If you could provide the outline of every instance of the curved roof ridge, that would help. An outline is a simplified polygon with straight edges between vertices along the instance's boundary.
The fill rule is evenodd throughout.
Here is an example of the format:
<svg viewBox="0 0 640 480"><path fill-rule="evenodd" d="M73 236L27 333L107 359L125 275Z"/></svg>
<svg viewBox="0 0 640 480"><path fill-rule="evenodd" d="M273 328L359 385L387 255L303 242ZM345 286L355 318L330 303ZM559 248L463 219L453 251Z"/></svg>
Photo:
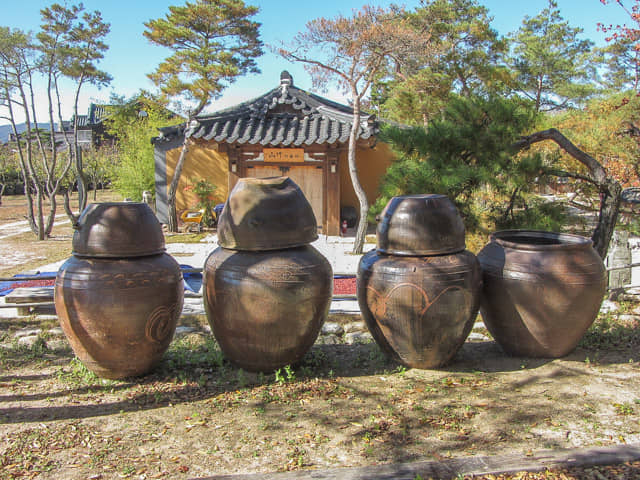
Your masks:
<svg viewBox="0 0 640 480"><path fill-rule="evenodd" d="M281 77L281 84L260 96L233 106L208 114L195 117L199 125L192 136L218 142L281 145L306 145L338 142L343 143L347 141L353 120L353 108L304 90L294 86L291 76ZM360 117L361 125L358 134L359 138L366 139L378 133L378 124L374 115L363 112ZM183 126L160 129L165 138L167 134L182 135L185 130Z"/></svg>

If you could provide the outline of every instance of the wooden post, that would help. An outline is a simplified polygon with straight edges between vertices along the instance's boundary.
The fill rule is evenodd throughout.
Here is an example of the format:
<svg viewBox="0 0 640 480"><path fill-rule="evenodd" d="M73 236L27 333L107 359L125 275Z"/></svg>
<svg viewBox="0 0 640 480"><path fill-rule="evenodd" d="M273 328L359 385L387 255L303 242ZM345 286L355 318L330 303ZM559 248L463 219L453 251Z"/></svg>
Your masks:
<svg viewBox="0 0 640 480"><path fill-rule="evenodd" d="M326 183L326 211L325 216L326 222L323 228L327 235L332 236L338 236L340 233L340 174L339 151L335 148L329 148L327 152L327 164L325 169Z"/></svg>
<svg viewBox="0 0 640 480"><path fill-rule="evenodd" d="M239 149L233 146L228 146L226 150L227 150L228 162L228 192L230 193L235 186L240 177L241 179L243 165L241 165L241 161Z"/></svg>
<svg viewBox="0 0 640 480"><path fill-rule="evenodd" d="M615 230L606 260L606 264L608 268L625 266L632 264L632 259L631 250L629 244L629 232L622 230ZM627 268L613 270L609 272L609 288L616 289L620 289L631 283L631 267Z"/></svg>

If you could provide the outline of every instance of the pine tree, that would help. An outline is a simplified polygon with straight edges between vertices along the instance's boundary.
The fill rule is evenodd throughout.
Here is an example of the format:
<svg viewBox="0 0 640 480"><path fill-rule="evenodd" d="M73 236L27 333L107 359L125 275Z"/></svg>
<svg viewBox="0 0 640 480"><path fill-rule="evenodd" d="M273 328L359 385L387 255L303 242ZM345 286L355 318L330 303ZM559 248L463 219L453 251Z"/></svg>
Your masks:
<svg viewBox="0 0 640 480"><path fill-rule="evenodd" d="M176 194L188 147L192 121L199 115L212 99L216 98L224 88L239 76L259 72L255 59L262 55L262 43L259 37L260 24L250 19L259 12L257 7L248 6L241 0L197 0L193 3L187 2L183 7L171 6L166 17L146 22L144 36L153 43L170 49L173 53L164 60L149 77L165 95L174 99L179 97L196 103L188 112L188 119L182 150L168 191L169 217L169 231L177 232Z"/></svg>

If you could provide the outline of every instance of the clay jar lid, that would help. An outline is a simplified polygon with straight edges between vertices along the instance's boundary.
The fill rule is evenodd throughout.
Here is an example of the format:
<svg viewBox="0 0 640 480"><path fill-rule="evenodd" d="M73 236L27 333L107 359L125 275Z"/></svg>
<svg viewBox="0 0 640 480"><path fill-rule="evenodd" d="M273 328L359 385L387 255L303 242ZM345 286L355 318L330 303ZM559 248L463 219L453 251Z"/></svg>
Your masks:
<svg viewBox="0 0 640 480"><path fill-rule="evenodd" d="M165 252L165 244L161 226L154 213L146 203L123 202L91 203L82 212L76 225L74 225L75 231L72 242L73 255L80 257L119 258L147 256Z"/></svg>
<svg viewBox="0 0 640 480"><path fill-rule="evenodd" d="M231 192L218 221L218 241L220 246L228 249L254 251L271 250L295 247L308 244L318 239L316 219L311 206L297 184L288 177L272 177L268 178L241 178Z"/></svg>
<svg viewBox="0 0 640 480"><path fill-rule="evenodd" d="M431 194L419 194L393 197L379 216L377 231L377 243L379 252L394 255L419 256L450 254L465 250L465 230L463 222L455 206L445 195Z"/></svg>

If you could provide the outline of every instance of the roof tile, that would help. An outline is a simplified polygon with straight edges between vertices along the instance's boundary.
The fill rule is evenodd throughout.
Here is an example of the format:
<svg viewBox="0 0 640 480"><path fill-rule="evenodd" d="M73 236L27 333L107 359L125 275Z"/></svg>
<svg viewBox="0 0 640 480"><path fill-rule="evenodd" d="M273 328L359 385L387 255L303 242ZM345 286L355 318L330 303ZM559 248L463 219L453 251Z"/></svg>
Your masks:
<svg viewBox="0 0 640 480"><path fill-rule="evenodd" d="M260 97L220 111L211 115L201 116L196 119L199 125L193 133L193 137L220 142L243 144L256 144L276 146L344 143L348 142L352 121L353 111L350 107L307 92L290 84L282 84ZM378 133L378 125L373 116L362 114L358 138L366 139ZM184 132L184 125L161 129L163 136L180 135Z"/></svg>

